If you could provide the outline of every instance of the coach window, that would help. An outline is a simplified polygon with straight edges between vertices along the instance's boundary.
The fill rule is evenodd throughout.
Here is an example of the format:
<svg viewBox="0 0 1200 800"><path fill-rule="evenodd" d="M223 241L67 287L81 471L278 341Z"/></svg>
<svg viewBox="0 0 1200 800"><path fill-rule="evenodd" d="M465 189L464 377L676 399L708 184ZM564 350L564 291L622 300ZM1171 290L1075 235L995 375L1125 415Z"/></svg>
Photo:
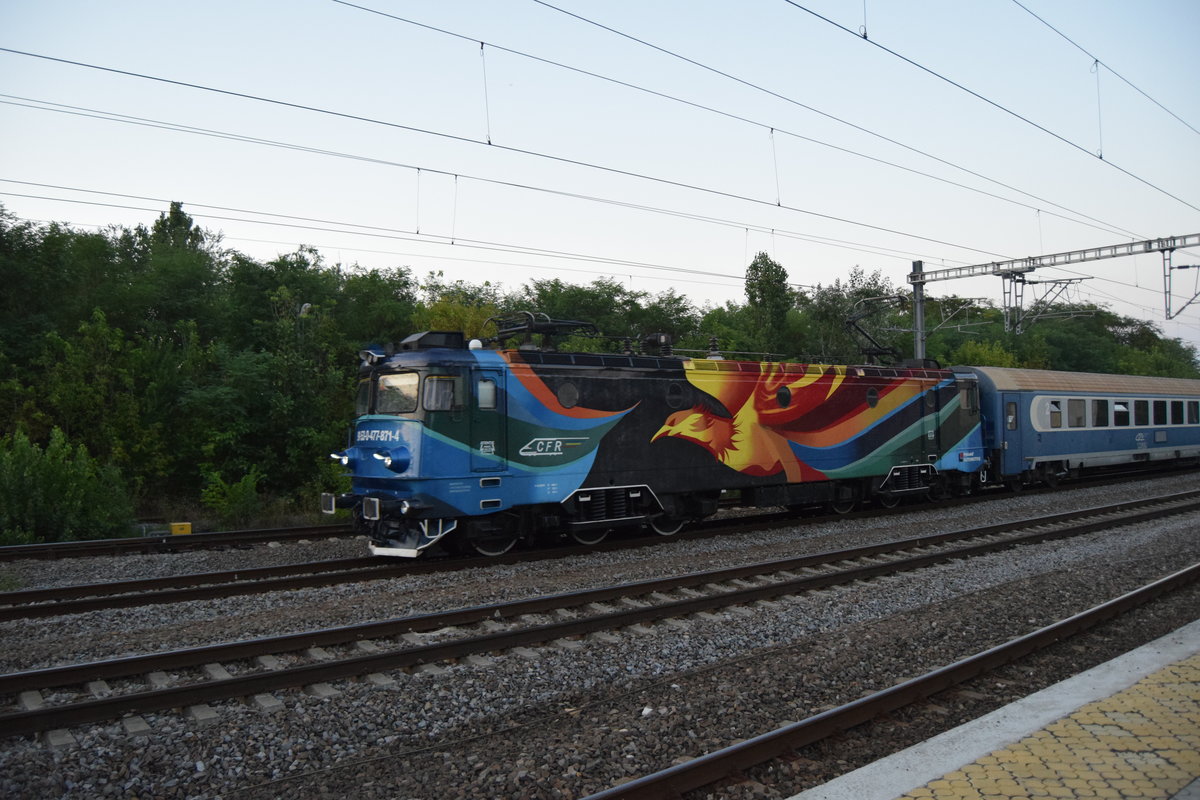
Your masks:
<svg viewBox="0 0 1200 800"><path fill-rule="evenodd" d="M418 373L398 373L400 374L384 375L379 378L376 396L376 413L389 414L410 413L416 410L418 393L419 377Z"/></svg>
<svg viewBox="0 0 1200 800"><path fill-rule="evenodd" d="M423 397L423 405L427 411L445 411L452 410L457 407L456 398L456 386L457 380L454 376L436 375L430 375L425 382Z"/></svg>
<svg viewBox="0 0 1200 800"><path fill-rule="evenodd" d="M479 379L477 383L477 389L478 407L482 410L494 410L497 406L497 400L496 385L495 381L488 379Z"/></svg>
<svg viewBox="0 0 1200 800"><path fill-rule="evenodd" d="M1153 425L1164 425L1168 424L1167 407L1167 401L1163 400L1153 401Z"/></svg>
<svg viewBox="0 0 1200 800"><path fill-rule="evenodd" d="M1134 400L1134 425L1139 426L1146 426L1150 424L1149 409L1149 401L1145 400Z"/></svg>
<svg viewBox="0 0 1200 800"><path fill-rule="evenodd" d="M1062 400L1052 400L1048 402L1048 408L1050 423L1050 427L1056 429L1062 427Z"/></svg>
<svg viewBox="0 0 1200 800"><path fill-rule="evenodd" d="M1109 420L1109 400L1094 399L1092 402L1092 427L1108 427L1110 423Z"/></svg>
<svg viewBox="0 0 1200 800"><path fill-rule="evenodd" d="M1009 430L1017 430L1018 426L1017 409L1017 404L1014 402L1008 402L1006 405L1005 417L1006 415L1006 428Z"/></svg>
<svg viewBox="0 0 1200 800"><path fill-rule="evenodd" d="M1068 399L1068 426L1072 428L1079 428L1086 427L1086 401L1082 399Z"/></svg>
<svg viewBox="0 0 1200 800"><path fill-rule="evenodd" d="M1200 424L1200 401L1187 401L1187 410L1188 424Z"/></svg>
<svg viewBox="0 0 1200 800"><path fill-rule="evenodd" d="M1183 401L1179 400L1171 401L1170 407L1171 409L1171 424L1176 425L1180 425L1184 424L1184 406Z"/></svg>
<svg viewBox="0 0 1200 800"><path fill-rule="evenodd" d="M1113 426L1126 427L1130 425L1130 420L1129 405L1128 401L1115 401L1113 405Z"/></svg>

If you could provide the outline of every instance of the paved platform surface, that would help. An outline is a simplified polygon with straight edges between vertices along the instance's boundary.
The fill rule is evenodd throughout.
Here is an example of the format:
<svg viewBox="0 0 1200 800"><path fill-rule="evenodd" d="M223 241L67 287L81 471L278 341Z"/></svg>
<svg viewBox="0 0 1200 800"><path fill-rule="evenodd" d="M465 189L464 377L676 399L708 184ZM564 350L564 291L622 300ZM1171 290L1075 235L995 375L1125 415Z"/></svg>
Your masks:
<svg viewBox="0 0 1200 800"><path fill-rule="evenodd" d="M939 736L794 797L793 800L1004 800L1022 798L1153 798L1159 800L1200 800L1200 624L1200 620L1137 650Z"/></svg>

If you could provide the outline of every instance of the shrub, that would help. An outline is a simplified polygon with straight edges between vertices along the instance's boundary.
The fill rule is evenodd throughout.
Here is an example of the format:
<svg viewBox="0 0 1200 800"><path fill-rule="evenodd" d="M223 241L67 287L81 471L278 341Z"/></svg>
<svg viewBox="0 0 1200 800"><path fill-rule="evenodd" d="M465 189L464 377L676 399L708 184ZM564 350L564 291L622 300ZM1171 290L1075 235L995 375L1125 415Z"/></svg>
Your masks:
<svg viewBox="0 0 1200 800"><path fill-rule="evenodd" d="M42 448L21 432L0 439L0 544L13 544L122 537L132 535L133 506L119 471L114 467L97 463L83 445L72 447L64 433L55 427L46 446Z"/></svg>
<svg viewBox="0 0 1200 800"><path fill-rule="evenodd" d="M201 502L217 514L220 524L227 528L244 528L258 513L260 506L257 488L263 477L258 467L252 467L248 473L236 482L226 482L218 472L208 469L204 472L206 482L201 494Z"/></svg>

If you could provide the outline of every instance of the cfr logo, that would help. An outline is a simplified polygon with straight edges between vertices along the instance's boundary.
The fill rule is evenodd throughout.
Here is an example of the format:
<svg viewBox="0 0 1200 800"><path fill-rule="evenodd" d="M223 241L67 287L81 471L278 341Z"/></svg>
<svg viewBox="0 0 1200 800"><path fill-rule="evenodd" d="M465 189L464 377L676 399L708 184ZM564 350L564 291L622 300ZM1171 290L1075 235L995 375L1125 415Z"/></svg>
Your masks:
<svg viewBox="0 0 1200 800"><path fill-rule="evenodd" d="M578 447L589 440L588 437L571 437L567 438L534 438L521 447L519 451L520 455L527 457L548 456L563 456L571 448Z"/></svg>

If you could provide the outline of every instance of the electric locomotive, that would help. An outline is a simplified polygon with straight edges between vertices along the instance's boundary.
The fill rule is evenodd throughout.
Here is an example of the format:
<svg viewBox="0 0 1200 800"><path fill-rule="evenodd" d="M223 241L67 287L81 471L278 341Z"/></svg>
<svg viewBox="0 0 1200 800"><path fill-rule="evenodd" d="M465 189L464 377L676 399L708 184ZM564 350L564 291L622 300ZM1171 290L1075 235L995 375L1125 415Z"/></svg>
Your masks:
<svg viewBox="0 0 1200 800"><path fill-rule="evenodd" d="M322 495L322 510L349 508L376 555L415 557L434 545L492 555L541 537L566 537L585 544L599 543L611 529L633 526L672 536L688 522L715 514L722 491L737 490L744 506L828 506L842 511L871 498L889 507L909 495L972 490L986 462L976 377L921 365L890 367L727 360L716 352L691 356L674 353L662 334L619 353L560 352L552 346L554 336L595 329L589 324L529 314L501 322L489 348L456 332L423 332L408 337L393 354L377 349L363 351L354 424L346 448L331 455L350 470L352 491L343 495Z"/></svg>

